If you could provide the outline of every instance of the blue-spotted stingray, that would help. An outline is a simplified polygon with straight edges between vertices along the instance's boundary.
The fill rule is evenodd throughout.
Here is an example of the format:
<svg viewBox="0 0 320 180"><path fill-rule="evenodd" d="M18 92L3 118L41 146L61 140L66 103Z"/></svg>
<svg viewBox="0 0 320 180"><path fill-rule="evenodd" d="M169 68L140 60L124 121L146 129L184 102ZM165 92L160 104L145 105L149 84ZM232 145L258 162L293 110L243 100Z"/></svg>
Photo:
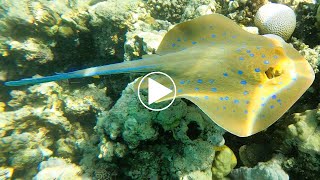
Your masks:
<svg viewBox="0 0 320 180"><path fill-rule="evenodd" d="M177 97L185 98L193 102L217 124L229 132L242 137L249 136L267 128L283 115L311 85L315 77L314 71L305 59L290 45L272 36L266 37L249 33L243 30L235 23L229 19L219 14L211 14L178 24L165 35L155 55L140 60L96 67L46 77L22 79L22 80L6 82L6 86L16 86L54 81L58 80L91 76L124 73L162 71L171 76L177 85ZM162 101L172 99L172 94L159 100ZM161 77L158 82L162 82Z"/></svg>

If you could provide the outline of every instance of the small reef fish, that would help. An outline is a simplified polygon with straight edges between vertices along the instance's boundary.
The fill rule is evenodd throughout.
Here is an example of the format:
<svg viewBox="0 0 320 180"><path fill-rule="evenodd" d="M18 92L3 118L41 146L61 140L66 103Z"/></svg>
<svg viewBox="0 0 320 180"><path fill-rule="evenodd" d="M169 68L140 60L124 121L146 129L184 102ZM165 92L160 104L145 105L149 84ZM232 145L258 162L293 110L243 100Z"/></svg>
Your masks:
<svg viewBox="0 0 320 180"><path fill-rule="evenodd" d="M311 85L315 77L314 71L305 59L290 45L272 35L267 37L252 34L245 31L232 21L222 15L216 14L211 14L178 24L166 34L155 54L141 60L134 61L89 68L72 72L37 78L29 78L16 81L4 82L8 86L16 86L68 79L111 74L141 72L162 71L171 76L177 85L177 97L187 99L193 102L217 124L231 133L241 137L249 136L265 129L279 119L298 99ZM169 100L173 97L169 95L159 101ZM161 77L157 82L162 83Z"/></svg>

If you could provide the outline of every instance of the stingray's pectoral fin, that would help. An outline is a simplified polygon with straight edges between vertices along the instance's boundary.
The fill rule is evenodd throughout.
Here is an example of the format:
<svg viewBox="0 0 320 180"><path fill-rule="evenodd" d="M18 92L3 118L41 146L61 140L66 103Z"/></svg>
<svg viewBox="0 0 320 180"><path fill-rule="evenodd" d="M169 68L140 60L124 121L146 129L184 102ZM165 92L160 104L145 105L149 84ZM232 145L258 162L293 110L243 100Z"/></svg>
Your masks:
<svg viewBox="0 0 320 180"><path fill-rule="evenodd" d="M219 98L212 96L213 97L205 96L201 97L197 96L198 97L192 96L184 97L189 100L198 106L211 120L224 129L229 132L240 137L247 137L257 132L252 132L252 125L250 119L250 114L245 107L236 107L230 103L226 101L222 103L220 102Z"/></svg>

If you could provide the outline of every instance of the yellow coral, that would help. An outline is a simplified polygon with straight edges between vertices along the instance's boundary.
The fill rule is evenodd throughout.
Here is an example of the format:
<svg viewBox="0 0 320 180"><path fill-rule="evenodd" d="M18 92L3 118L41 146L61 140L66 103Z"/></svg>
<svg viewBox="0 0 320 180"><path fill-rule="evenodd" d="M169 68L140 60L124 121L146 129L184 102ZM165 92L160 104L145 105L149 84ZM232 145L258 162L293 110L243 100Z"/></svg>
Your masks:
<svg viewBox="0 0 320 180"><path fill-rule="evenodd" d="M4 112L6 105L4 102L0 102L0 112Z"/></svg>
<svg viewBox="0 0 320 180"><path fill-rule="evenodd" d="M237 162L237 161L236 157L231 149L225 145L224 145L220 147L214 147L214 148L216 152L216 156L213 162L212 169L211 168L212 172L213 179L221 179L230 173L232 169L236 166Z"/></svg>

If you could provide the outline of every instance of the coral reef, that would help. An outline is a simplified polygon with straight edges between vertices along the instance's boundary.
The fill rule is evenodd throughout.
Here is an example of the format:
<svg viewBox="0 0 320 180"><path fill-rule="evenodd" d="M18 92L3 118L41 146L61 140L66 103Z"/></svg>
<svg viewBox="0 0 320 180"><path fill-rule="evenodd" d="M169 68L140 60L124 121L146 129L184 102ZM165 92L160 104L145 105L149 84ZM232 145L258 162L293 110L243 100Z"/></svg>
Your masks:
<svg viewBox="0 0 320 180"><path fill-rule="evenodd" d="M78 166L74 164L72 164L63 159L57 158L50 158L46 161L41 162L39 166L39 170L38 174L33 178L36 179L73 179L77 180L84 179L88 179L88 178L81 176L82 172L81 167Z"/></svg>
<svg viewBox="0 0 320 180"><path fill-rule="evenodd" d="M309 4L315 4L316 2L316 0L272 0L273 3L285 4L285 5L289 6L295 10L300 4L308 3Z"/></svg>
<svg viewBox="0 0 320 180"><path fill-rule="evenodd" d="M319 29L320 27L320 7L319 5L317 11L316 15L317 25Z"/></svg>
<svg viewBox="0 0 320 180"><path fill-rule="evenodd" d="M303 55L313 68L315 72L319 72L319 67L318 67L320 63L320 45L318 45L313 48L311 48L300 40L294 37L292 39L292 43L299 51L299 53Z"/></svg>
<svg viewBox="0 0 320 180"><path fill-rule="evenodd" d="M34 75L30 69L41 71L42 70L37 67L46 64L51 63L55 58L54 54L61 50L59 47L63 44L69 54L64 55L65 60L70 55L78 51L74 48L80 45L78 39L81 33L90 32L87 26L89 15L86 10L91 2L89 1L70 1L70 2L62 0L54 1L48 1L38 0L34 1L26 0L21 1L2 1L0 5L0 11L2 15L0 17L0 27L1 31L0 40L0 56L1 60L0 65L0 71L6 75L1 79L6 80L16 78L22 75L26 76ZM67 43L71 48L66 48ZM2 67L6 64L6 68Z"/></svg>
<svg viewBox="0 0 320 180"><path fill-rule="evenodd" d="M216 1L218 5L216 5L217 12L223 14L236 22L247 26L248 25L252 25L253 20L254 16L259 8L269 2L266 0L256 0L252 1L244 0L226 0L228 1L222 0L218 0Z"/></svg>
<svg viewBox="0 0 320 180"><path fill-rule="evenodd" d="M269 160L272 156L272 150L270 145L266 144L258 144L252 143L254 144L249 144L241 146L239 149L239 156L242 164L248 167L252 167L256 165L260 162L264 162Z"/></svg>
<svg viewBox="0 0 320 180"><path fill-rule="evenodd" d="M270 3L260 7L255 16L254 22L255 24L259 29L261 34L275 34L281 37L285 40L288 40L294 31L296 26L296 16L293 10L287 6L280 4Z"/></svg>
<svg viewBox="0 0 320 180"><path fill-rule="evenodd" d="M98 53L98 58L103 58L114 57L111 59L118 59L122 61L124 52L123 45L125 41L125 33L131 29L135 28L134 24L142 18L148 18L148 14L144 8L144 4L141 2L136 0L122 1L111 0L101 2L94 5L89 8L89 13L91 17L90 22L91 27L92 25L92 34L94 41L94 43ZM108 23L108 26L103 25Z"/></svg>
<svg viewBox="0 0 320 180"><path fill-rule="evenodd" d="M320 138L319 117L319 107L313 110L308 110L304 112L300 113L296 113L291 116L287 119L287 124L283 125L283 129L279 129L276 133L282 143L280 150L282 153L289 157L284 163L286 170L291 173L293 178L301 178L310 179L317 178L317 175L320 170L320 143L319 136ZM295 150L296 156L291 155ZM306 172L302 174L301 172Z"/></svg>
<svg viewBox="0 0 320 180"><path fill-rule="evenodd" d="M39 85L31 86L26 91L18 90L11 91L12 98L7 104L7 108L11 110L0 113L0 147L2 150L0 153L1 158L0 162L2 166L6 166L13 169L17 177L23 173L23 177L31 177L35 174L37 166L40 162L53 155L68 158L74 161L82 150L82 144L88 140L88 136L92 131L94 122L89 122L94 120L94 113L107 109L110 103L110 99L104 96L104 89L98 89L94 86L90 86L79 94L78 90L72 91L65 91L62 87L55 83L47 83ZM27 172L25 167L29 167Z"/></svg>
<svg viewBox="0 0 320 180"><path fill-rule="evenodd" d="M297 16L297 25L295 30L293 34L294 37L296 37L313 48L315 46L319 45L320 37L319 30L317 27L316 13L317 9L317 5L313 3L309 3L303 2L305 3L298 3L300 4L296 7L295 12Z"/></svg>
<svg viewBox="0 0 320 180"><path fill-rule="evenodd" d="M173 1L167 0L159 0L161 1L153 0L149 0L147 3L147 8L153 18L163 20L170 21L168 22L175 23L182 22L202 15L214 13L216 11L216 7L217 3L215 1L205 0L194 0L196 1L180 0Z"/></svg>
<svg viewBox="0 0 320 180"><path fill-rule="evenodd" d="M320 171L319 107L313 105L319 103L319 99L310 97L318 94L318 88L315 84L310 90L281 120L266 131L248 138L235 138L216 125L198 108L188 101L178 98L169 109L159 112L149 111L142 106L137 98L132 84L126 85L129 79L121 75L101 78L94 82L105 81L108 88L99 88L101 84L77 85L52 82L14 90L1 87L2 92L9 90L10 96L0 93L0 179L55 179L115 179L140 179L144 178L157 179L289 179L317 179ZM138 59L147 54L154 54L163 36L173 25L205 14L220 13L231 18L250 32L257 33L257 28L253 27L255 14L268 0L197 0L193 1L181 0L150 0L146 1L134 0L119 1L115 0L101 1L72 0L66 1L23 0L21 1L0 1L0 81L38 74L51 74L80 64L84 66L112 63L121 61ZM289 41L309 62L317 73L320 57L319 32L320 26L319 5L309 0L272 0L278 3L285 4L295 10L297 17L297 29ZM109 97L114 95L121 96L113 106ZM121 94L122 86L128 86Z"/></svg>
<svg viewBox="0 0 320 180"><path fill-rule="evenodd" d="M148 164L149 169L145 169L146 164L139 164L131 167L130 159L125 175L135 179L151 173L157 173L157 176L167 174L175 174L177 177L186 175L195 171L211 169L215 153L214 147L224 145L223 135L224 131L213 123L197 108L193 106L188 106L183 100L178 100L173 104L171 108L160 112L152 112L143 107L136 96L131 83L123 92L121 97L109 112L100 115L96 128L101 137L99 158L102 158L107 161L111 161L117 158L123 159L135 157L135 161L140 161ZM221 157L230 156L230 151L224 150L219 154L227 154L216 157ZM225 169L217 167L214 171L226 171ZM156 141L156 147L152 146ZM231 170L233 165L229 165ZM168 135L168 138L163 137Z"/></svg>
<svg viewBox="0 0 320 180"><path fill-rule="evenodd" d="M237 179L241 180L252 179L273 180L289 180L289 176L286 173L281 167L281 161L279 157L275 157L275 158L267 162L262 162L252 168L243 167L233 170L230 175L233 179Z"/></svg>
<svg viewBox="0 0 320 180"><path fill-rule="evenodd" d="M151 13L152 17L159 19L167 20L170 22L180 22L182 18L182 15L187 6L188 2L188 0L176 0L178 1L162 0L159 1L155 0L151 0L147 2L148 8Z"/></svg>

